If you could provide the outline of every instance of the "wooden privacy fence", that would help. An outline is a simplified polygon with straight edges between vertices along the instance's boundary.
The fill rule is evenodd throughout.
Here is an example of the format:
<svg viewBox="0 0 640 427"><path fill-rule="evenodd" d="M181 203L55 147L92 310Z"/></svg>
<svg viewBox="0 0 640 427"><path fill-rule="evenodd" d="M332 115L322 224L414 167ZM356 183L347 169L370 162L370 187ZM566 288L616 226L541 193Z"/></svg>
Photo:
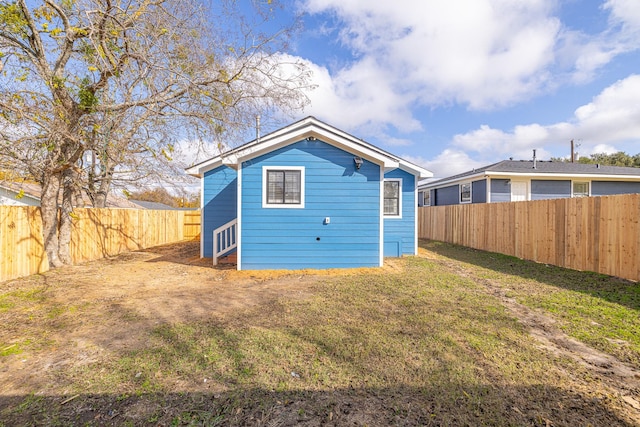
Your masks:
<svg viewBox="0 0 640 427"><path fill-rule="evenodd" d="M200 211L113 209L74 209L72 216L71 254L74 263L98 259L128 251L137 250L184 240L192 240L199 237ZM39 207L0 206L0 281L48 271L49 267L43 244L41 215Z"/></svg>
<svg viewBox="0 0 640 427"><path fill-rule="evenodd" d="M523 202L457 205L419 208L419 237L452 243L487 251L502 253L533 261L579 270L595 272L640 281L640 263L638 259L640 248L640 194L631 194L599 197L571 198Z"/></svg>

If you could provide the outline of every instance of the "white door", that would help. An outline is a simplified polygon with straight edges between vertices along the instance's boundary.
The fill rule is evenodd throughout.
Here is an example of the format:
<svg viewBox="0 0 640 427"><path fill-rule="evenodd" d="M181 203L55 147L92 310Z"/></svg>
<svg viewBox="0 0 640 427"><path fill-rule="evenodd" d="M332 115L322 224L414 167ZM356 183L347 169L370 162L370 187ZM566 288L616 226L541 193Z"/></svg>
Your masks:
<svg viewBox="0 0 640 427"><path fill-rule="evenodd" d="M527 182L523 181L511 181L511 201L524 201L528 200L527 193Z"/></svg>

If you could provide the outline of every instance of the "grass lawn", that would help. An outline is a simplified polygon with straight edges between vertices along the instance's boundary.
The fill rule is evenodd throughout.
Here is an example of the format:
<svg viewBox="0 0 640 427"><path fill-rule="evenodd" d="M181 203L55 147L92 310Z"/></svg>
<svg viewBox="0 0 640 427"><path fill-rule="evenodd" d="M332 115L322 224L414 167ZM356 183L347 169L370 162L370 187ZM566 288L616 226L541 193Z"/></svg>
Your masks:
<svg viewBox="0 0 640 427"><path fill-rule="evenodd" d="M578 341L632 369L640 365L640 285L613 278L557 268L440 243L423 241L420 256L387 261L389 268L356 270L333 276L320 275L308 282L302 296L283 294L220 316L201 316L189 321L173 321L132 313L109 320L116 322L142 322L149 327L139 328L138 346L110 351L108 346L83 363L56 363L43 373L55 392L7 393L0 392L0 425L350 425L629 426L640 425L640 374L618 375L610 365L589 366L575 348L564 348L560 339L553 347L535 337L527 320L535 314L555 336ZM54 304L41 284L4 290L0 283L0 321L4 325L20 317L39 321L11 325L15 336L24 337L19 346L0 341L0 378L8 373L5 367L33 357L40 359L60 345L47 331L56 327L58 332L73 331L74 319L89 319L97 303Z"/></svg>

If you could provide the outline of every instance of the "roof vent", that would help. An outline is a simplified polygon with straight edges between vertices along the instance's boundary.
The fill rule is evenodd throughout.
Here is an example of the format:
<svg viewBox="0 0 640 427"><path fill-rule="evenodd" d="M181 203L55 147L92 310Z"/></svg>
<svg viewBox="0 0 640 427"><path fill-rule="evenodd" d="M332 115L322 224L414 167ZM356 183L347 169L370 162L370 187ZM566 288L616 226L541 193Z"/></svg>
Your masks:
<svg viewBox="0 0 640 427"><path fill-rule="evenodd" d="M537 169L537 164L536 149L533 149L533 169Z"/></svg>
<svg viewBox="0 0 640 427"><path fill-rule="evenodd" d="M599 169L600 169L600 164L598 164L600 163L596 164L596 168Z"/></svg>

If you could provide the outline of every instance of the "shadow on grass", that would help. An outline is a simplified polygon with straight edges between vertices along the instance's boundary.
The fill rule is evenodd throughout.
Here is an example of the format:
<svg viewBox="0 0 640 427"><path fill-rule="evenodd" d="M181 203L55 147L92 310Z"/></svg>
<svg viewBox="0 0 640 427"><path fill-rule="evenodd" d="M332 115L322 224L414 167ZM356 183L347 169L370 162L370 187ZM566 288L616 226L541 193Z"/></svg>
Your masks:
<svg viewBox="0 0 640 427"><path fill-rule="evenodd" d="M537 263L502 254L489 252L441 242L425 240L420 240L420 247L442 256L499 272L537 281L568 290L580 292L640 311L640 283L633 282L623 279L592 272L573 270L546 264Z"/></svg>
<svg viewBox="0 0 640 427"><path fill-rule="evenodd" d="M400 387L385 389L350 388L334 390L277 392L258 388L249 388L220 393L177 393L132 395L14 396L0 396L0 425L22 426L73 425L104 426L132 425L136 426L223 425L227 426L296 425L363 425L376 426L399 425L488 425L559 426L587 425L632 426L630 422L622 419L607 409L602 402L565 390L548 387L515 387L507 389L491 386L479 388L453 384L445 393L437 388L422 388Z"/></svg>

